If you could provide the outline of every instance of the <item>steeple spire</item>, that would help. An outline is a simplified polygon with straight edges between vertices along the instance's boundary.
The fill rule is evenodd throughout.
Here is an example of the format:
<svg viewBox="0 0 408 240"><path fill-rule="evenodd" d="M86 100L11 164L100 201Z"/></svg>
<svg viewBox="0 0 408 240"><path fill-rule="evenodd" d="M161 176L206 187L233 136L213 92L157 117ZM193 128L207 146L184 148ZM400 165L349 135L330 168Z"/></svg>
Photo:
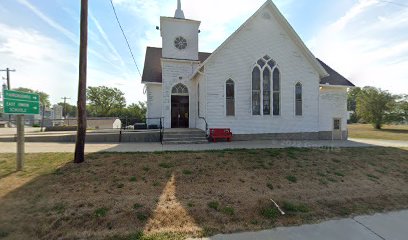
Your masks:
<svg viewBox="0 0 408 240"><path fill-rule="evenodd" d="M181 8L181 0L178 0L177 9L175 13L175 18L184 19L185 19L184 13L182 9Z"/></svg>

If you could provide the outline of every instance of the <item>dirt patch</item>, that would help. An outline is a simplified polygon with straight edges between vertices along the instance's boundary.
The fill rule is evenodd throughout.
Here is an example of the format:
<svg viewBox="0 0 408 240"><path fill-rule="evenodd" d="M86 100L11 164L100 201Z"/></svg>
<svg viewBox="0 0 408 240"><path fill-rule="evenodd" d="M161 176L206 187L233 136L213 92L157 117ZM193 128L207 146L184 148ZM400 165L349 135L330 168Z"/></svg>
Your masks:
<svg viewBox="0 0 408 240"><path fill-rule="evenodd" d="M147 153L129 154L90 154L85 164L77 165L71 163L71 154L30 154L28 165L33 167L24 174L1 172L0 186L14 177L23 183L7 190L0 188L0 231L9 239L141 239L144 233L146 239L178 239L190 236L200 236L249 230L257 230L275 227L317 222L322 220L359 214L408 208L408 158L407 149L384 148L334 149L290 149L232 150L209 152ZM13 166L13 155L0 155L1 168ZM287 214L282 217L269 199L275 200ZM35 168L38 162L43 168ZM47 171L39 171L47 167Z"/></svg>

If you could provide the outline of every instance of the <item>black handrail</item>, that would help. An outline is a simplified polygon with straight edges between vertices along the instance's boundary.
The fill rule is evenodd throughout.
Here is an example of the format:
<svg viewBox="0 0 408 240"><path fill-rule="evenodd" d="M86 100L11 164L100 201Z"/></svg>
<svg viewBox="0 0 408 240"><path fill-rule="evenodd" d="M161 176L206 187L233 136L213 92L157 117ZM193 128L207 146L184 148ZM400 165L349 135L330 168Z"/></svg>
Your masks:
<svg viewBox="0 0 408 240"><path fill-rule="evenodd" d="M163 146L164 129L165 131L164 126L164 117L161 117L160 120L160 141Z"/></svg>

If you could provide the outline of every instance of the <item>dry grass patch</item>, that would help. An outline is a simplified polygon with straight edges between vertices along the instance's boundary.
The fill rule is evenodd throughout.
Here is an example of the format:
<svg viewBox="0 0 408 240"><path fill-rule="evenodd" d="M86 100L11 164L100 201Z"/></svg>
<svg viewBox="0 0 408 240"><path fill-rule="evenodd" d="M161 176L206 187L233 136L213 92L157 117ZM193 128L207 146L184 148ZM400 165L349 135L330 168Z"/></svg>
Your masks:
<svg viewBox="0 0 408 240"><path fill-rule="evenodd" d="M389 140L395 140L408 141L408 125L386 125L380 130L375 129L369 124L352 124L348 125L349 133L349 137L354 138L380 139Z"/></svg>
<svg viewBox="0 0 408 240"><path fill-rule="evenodd" d="M27 170L22 173L14 173L14 154L0 154L0 238L15 239L180 239L190 236L200 236L248 230L258 230L279 226L309 223L336 217L407 208L408 204L408 158L407 149L383 148L359 148L355 149L290 149L234 150L207 152L142 153L132 154L90 154L85 164L77 165L71 163L72 154L30 154L27 158ZM282 217L269 199L273 199L288 213Z"/></svg>

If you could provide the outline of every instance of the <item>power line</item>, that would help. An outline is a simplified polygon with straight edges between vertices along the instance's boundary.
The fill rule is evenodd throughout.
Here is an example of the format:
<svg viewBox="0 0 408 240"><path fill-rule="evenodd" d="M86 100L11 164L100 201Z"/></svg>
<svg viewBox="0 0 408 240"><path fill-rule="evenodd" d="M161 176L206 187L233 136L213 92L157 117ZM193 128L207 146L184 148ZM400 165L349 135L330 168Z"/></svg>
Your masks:
<svg viewBox="0 0 408 240"><path fill-rule="evenodd" d="M141 77L142 77L141 73L135 59L133 52L131 48L127 37L120 22L114 5L112 0L110 0L111 5L116 18L118 24L125 39L131 55L138 72L140 76Z"/></svg>

